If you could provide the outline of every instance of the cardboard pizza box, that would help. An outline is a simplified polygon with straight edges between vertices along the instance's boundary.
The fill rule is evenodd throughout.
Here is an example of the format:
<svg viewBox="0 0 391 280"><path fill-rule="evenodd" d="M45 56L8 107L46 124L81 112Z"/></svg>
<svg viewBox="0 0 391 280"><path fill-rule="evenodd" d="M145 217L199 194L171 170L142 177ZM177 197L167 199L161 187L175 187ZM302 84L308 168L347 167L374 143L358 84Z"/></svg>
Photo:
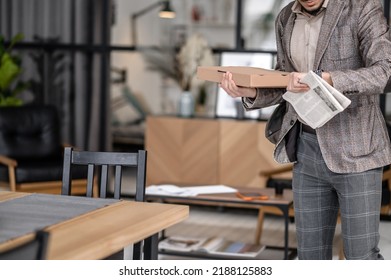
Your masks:
<svg viewBox="0 0 391 280"><path fill-rule="evenodd" d="M288 78L289 72L285 72L254 67L238 66L199 66L197 69L197 78L203 80L215 82L221 82L223 74L228 71L232 73L233 79L238 86L250 87L271 88L286 88L288 83Z"/></svg>

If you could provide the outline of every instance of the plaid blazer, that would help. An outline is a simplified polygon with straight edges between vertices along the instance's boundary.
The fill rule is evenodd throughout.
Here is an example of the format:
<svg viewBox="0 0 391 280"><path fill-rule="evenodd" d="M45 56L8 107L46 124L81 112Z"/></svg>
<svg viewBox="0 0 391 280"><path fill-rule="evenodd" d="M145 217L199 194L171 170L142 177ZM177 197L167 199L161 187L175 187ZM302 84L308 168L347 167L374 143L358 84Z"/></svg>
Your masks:
<svg viewBox="0 0 391 280"><path fill-rule="evenodd" d="M335 87L352 101L348 108L317 130L317 138L325 161L330 170L337 173L350 173L359 172L391 164L391 146L385 122L379 106L379 94L383 93L386 85L391 75L391 44L389 31L380 0L329 0L323 21L316 51L313 69L321 69L330 73ZM276 22L277 56L277 64L276 69L291 72L296 70L290 55L290 40L296 16L291 11L292 2L279 12ZM276 135L276 146L274 152L274 156L277 162L284 163L289 162L286 151L284 137L297 121L298 117L293 108L288 104L280 131ZM253 102L244 101L244 105L247 110L260 108L280 103L285 89L257 89L257 96Z"/></svg>

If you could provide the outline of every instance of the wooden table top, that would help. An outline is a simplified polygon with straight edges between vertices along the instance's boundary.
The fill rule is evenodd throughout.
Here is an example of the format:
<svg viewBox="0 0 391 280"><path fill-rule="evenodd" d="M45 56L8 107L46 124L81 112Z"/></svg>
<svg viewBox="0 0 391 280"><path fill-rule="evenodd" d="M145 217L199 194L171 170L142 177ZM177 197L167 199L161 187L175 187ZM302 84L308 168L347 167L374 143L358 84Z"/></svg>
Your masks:
<svg viewBox="0 0 391 280"><path fill-rule="evenodd" d="M76 217L45 228L50 234L48 253L47 259L61 259L59 260L72 259L78 260L85 259L102 259L113 254L127 246L137 242L186 219L189 214L189 206L154 203L137 202L120 200L116 203L81 215ZM0 251L4 250L33 237L33 233L17 238L13 239L0 244ZM10 192L0 192L0 202L15 199L30 194ZM52 195L51 199L55 200L58 195Z"/></svg>

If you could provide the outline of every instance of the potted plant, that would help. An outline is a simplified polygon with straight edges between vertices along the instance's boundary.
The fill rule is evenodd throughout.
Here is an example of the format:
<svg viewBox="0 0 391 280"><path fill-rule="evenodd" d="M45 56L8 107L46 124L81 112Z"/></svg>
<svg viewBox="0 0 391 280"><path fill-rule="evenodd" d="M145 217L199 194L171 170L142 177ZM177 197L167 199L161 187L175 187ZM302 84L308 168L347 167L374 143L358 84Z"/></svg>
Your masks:
<svg viewBox="0 0 391 280"><path fill-rule="evenodd" d="M197 66L210 66L214 65L214 60L212 50L209 46L207 40L197 32L187 39L184 45L180 48L178 52L174 49L167 48L165 49L159 48L142 51L149 70L161 72L164 77L170 78L176 82L182 91L179 109L179 115L187 117L192 116L194 112L194 102L193 94L198 90L197 99L200 105L205 105L206 96L205 87L205 81L196 79Z"/></svg>
<svg viewBox="0 0 391 280"><path fill-rule="evenodd" d="M4 41L4 37L0 35L0 107L5 106L19 106L23 104L23 100L17 95L28 87L28 83L21 81L16 81L22 72L21 64L21 60L20 56L12 54L12 49L15 44L23 39L23 34L19 33L13 37L8 47L7 48Z"/></svg>

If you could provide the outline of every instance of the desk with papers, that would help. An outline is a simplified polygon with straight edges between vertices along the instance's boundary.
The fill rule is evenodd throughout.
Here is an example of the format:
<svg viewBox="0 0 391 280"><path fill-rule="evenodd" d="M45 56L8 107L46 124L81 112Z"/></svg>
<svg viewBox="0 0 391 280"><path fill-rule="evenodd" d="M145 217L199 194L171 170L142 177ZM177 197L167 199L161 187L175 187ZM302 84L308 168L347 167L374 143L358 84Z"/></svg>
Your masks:
<svg viewBox="0 0 391 280"><path fill-rule="evenodd" d="M218 206L242 206L254 208L264 206L273 206L279 208L283 214L284 220L284 247L282 248L284 251L284 259L290 259L296 256L296 248L289 248L289 209L293 204L293 195L291 190L284 190L283 195L275 195L274 189L264 188L266 189L260 189L237 187L231 187L222 185L212 186L193 186L182 187L164 184L147 187L146 192L146 196L147 200L158 201L162 203L167 202L167 203L172 202L186 204L190 204L200 202L206 202ZM239 198L236 194L238 192L246 193L247 192L255 192L256 190L269 197L267 200L257 200L247 201ZM282 249L276 246L265 246L272 249ZM179 190L184 187L184 191ZM157 189L160 185L160 191Z"/></svg>

